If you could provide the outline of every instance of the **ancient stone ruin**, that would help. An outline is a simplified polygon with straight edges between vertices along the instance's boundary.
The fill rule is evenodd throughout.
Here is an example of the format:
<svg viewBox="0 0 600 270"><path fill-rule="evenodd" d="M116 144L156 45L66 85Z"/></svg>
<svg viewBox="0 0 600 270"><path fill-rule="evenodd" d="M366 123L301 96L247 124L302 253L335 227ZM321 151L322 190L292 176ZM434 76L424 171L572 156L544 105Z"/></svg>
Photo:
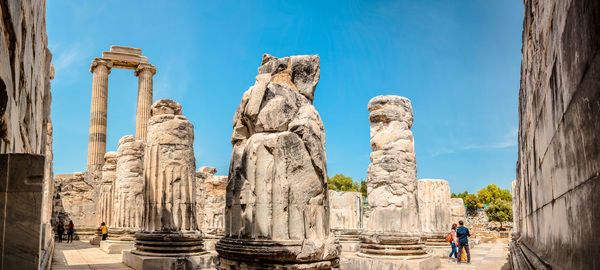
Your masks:
<svg viewBox="0 0 600 270"><path fill-rule="evenodd" d="M315 55L294 56L278 58L265 54L259 67L255 85L245 92L234 117L232 139L233 149L227 186L225 216L225 235L216 245L222 269L262 269L266 268L323 269L338 267L338 257L341 249L329 227L329 212L326 174L325 134L322 122L312 103L320 74L319 57Z"/></svg>
<svg viewBox="0 0 600 270"><path fill-rule="evenodd" d="M0 269L30 269L45 268L50 262L54 243L51 220L53 187L52 180L53 175L52 166L53 153L52 142L51 103L52 99L50 83L54 75L51 63L52 55L47 46L48 38L46 32L46 4L44 0L24 0L22 1L0 1L0 82L0 203L2 210L0 232Z"/></svg>
<svg viewBox="0 0 600 270"><path fill-rule="evenodd" d="M368 188L368 202L371 208L362 233L360 237L361 242L359 255L342 257L342 269L375 269L409 267L424 267L433 268L439 266L439 259L435 259L427 253L421 239L422 233L417 199L416 156L414 150L413 134L410 129L413 122L413 117L411 103L407 98L396 96L378 96L369 101L368 108L370 112L369 119L371 123L371 163L368 168L366 183Z"/></svg>
<svg viewBox="0 0 600 270"><path fill-rule="evenodd" d="M143 192L144 185L143 170L144 142L131 135L126 135L119 140L118 145L118 149L115 155L115 165L114 180L111 187L110 213L108 217L99 221L106 223L110 231L108 240L99 243L102 250L110 254L115 253L119 254L124 250L129 250L133 248L133 236L135 232L141 228L144 207ZM103 179L105 173L103 170ZM103 204L100 204L101 209Z"/></svg>
<svg viewBox="0 0 600 270"><path fill-rule="evenodd" d="M330 220L330 228L339 240L343 251L355 252L359 250L359 236L362 231L363 223L363 215L362 206L363 202L361 193L358 192L338 191L329 190Z"/></svg>
<svg viewBox="0 0 600 270"><path fill-rule="evenodd" d="M104 154L106 150L107 118L108 76L113 67L118 68L131 69L135 70L134 75L138 77L138 93L136 127L136 137L145 141L147 134L147 123L150 116L150 105L152 104L153 90L153 76L156 72L156 68L152 64L148 64L148 58L141 55L141 49L118 46L111 46L110 51L103 53L102 58L96 58L92 61L90 69L93 75L89 138L88 149L88 160L87 171L92 172L100 170L104 161Z"/></svg>
<svg viewBox="0 0 600 270"><path fill-rule="evenodd" d="M598 138L600 127L600 65L598 54L600 50L600 2L594 0L566 1L559 0L539 1L525 0L520 92L519 90L519 136L517 176L513 191L516 195L513 201L515 231L511 245L511 260L513 269L600 269L600 231L597 226L600 222L600 145Z"/></svg>
<svg viewBox="0 0 600 270"><path fill-rule="evenodd" d="M116 171L117 167L117 152L106 152L105 155L105 160L104 164L102 168L102 180L100 188L99 199L99 211L98 218L95 224L100 224L101 222L105 222L108 225L112 224L113 202L114 200L114 185L117 175Z"/></svg>
<svg viewBox="0 0 600 270"><path fill-rule="evenodd" d="M224 234L224 223L225 197L227 181L227 176L216 176L217 169L213 167L200 167L196 173L196 207L198 226L204 234L204 241L206 250L213 250L216 243Z"/></svg>
<svg viewBox="0 0 600 270"><path fill-rule="evenodd" d="M198 229L195 204L196 196L195 159L193 149L193 143L194 137L193 126L181 112L181 105L174 101L166 99L162 99L155 102L151 108L151 117L148 122L148 130L145 149L144 166L143 174L144 178L144 208L141 230L135 234L135 250L129 251L124 251L123 262L134 269L160 269L178 267L189 269L203 266L204 262L201 256L205 254L202 238L202 234ZM204 259L210 263L210 259Z"/></svg>
<svg viewBox="0 0 600 270"><path fill-rule="evenodd" d="M424 243L428 252L435 254L441 257L447 257L448 243L445 239L446 234L450 231L452 222L450 205L450 188L447 180L437 179L421 179L417 181L417 197L419 212L419 217Z"/></svg>

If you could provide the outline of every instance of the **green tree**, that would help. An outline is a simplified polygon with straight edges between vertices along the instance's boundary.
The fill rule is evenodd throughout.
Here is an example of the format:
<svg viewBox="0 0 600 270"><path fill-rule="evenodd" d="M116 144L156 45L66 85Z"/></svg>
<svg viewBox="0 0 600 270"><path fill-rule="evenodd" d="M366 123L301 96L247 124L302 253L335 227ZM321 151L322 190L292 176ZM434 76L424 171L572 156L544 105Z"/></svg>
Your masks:
<svg viewBox="0 0 600 270"><path fill-rule="evenodd" d="M467 193L469 192L465 191L462 193L457 194L453 193L451 194L451 198L462 198L464 201L464 198L469 194Z"/></svg>
<svg viewBox="0 0 600 270"><path fill-rule="evenodd" d="M467 194L463 199L465 206L466 207L468 212L471 213L475 213L477 209L479 206L479 201L478 197L473 194Z"/></svg>
<svg viewBox="0 0 600 270"><path fill-rule="evenodd" d="M502 222L508 221L512 221L513 219L512 206L512 202L508 201L498 198L493 202L489 204L486 210L485 209L489 221L495 221L500 222L500 228L502 228Z"/></svg>
<svg viewBox="0 0 600 270"><path fill-rule="evenodd" d="M328 189L330 190L341 191L350 191L359 192L359 188L358 183L353 182L352 178L347 176L345 176L342 174L337 174L331 178L328 177Z"/></svg>
<svg viewBox="0 0 600 270"><path fill-rule="evenodd" d="M361 180L360 187L360 193L361 191L363 202L367 196L367 188L365 180Z"/></svg>
<svg viewBox="0 0 600 270"><path fill-rule="evenodd" d="M499 199L507 201L512 201L512 197L509 190L507 189L502 189L495 185L496 184L491 184L486 187L478 191L477 194L479 201L484 204L489 204L493 202L497 199Z"/></svg>

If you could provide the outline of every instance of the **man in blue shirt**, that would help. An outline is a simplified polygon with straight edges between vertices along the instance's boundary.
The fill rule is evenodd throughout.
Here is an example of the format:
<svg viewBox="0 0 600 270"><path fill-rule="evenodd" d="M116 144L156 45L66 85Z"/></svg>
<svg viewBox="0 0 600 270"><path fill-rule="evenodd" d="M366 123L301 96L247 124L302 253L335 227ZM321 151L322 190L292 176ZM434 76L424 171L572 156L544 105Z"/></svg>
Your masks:
<svg viewBox="0 0 600 270"><path fill-rule="evenodd" d="M456 234L459 240L458 251L458 259L457 263L461 264L461 259L463 246L465 250L467 255L467 264L470 264L470 254L468 242L468 238L470 234L469 230L465 227L464 226L463 227L464 223L461 219L459 222L459 226L456 231Z"/></svg>

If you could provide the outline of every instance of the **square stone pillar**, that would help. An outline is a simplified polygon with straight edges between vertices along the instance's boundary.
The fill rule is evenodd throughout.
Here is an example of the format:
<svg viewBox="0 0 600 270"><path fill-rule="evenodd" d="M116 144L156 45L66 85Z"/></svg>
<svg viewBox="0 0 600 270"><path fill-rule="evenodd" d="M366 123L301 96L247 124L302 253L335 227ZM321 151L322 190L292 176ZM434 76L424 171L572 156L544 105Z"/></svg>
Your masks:
<svg viewBox="0 0 600 270"><path fill-rule="evenodd" d="M41 239L41 215L43 191L44 163L44 156L29 154L0 154L0 210L0 234L0 269L37 269L40 263L39 259Z"/></svg>

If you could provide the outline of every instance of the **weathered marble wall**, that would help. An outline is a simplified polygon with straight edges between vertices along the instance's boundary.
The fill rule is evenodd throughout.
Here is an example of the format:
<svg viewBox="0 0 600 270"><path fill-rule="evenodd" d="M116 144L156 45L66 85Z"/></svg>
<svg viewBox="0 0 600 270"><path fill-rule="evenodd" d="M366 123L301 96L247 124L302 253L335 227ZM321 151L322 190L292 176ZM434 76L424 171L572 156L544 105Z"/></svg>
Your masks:
<svg viewBox="0 0 600 270"><path fill-rule="evenodd" d="M224 222L225 200L227 180L227 176L217 176L214 174L218 171L213 167L200 167L196 173L196 192L196 211L198 219L198 224L199 228L203 233L222 236L224 233Z"/></svg>
<svg viewBox="0 0 600 270"><path fill-rule="evenodd" d="M446 180L436 179L420 179L417 183L417 197L419 209L419 215L421 226L422 233L444 233L450 230L451 226L450 192L450 188Z"/></svg>
<svg viewBox="0 0 600 270"><path fill-rule="evenodd" d="M52 145L51 104L50 81L53 75L52 69L50 64L52 56L47 47L47 36L45 26L45 15L46 5L45 0L26 0L22 1L0 1L0 64L0 153L20 153L37 154L45 156L44 179L38 205L40 209L32 209L32 213L41 213L41 231L37 228L29 228L27 238L39 238L40 242L38 247L39 257L37 263L43 267L47 265L53 249L53 234L51 228L50 219L52 210ZM4 208L9 212L14 205L8 205ZM6 241L3 248L11 248ZM27 267L23 263L20 267ZM9 223L17 222L9 220Z"/></svg>
<svg viewBox="0 0 600 270"><path fill-rule="evenodd" d="M98 226L97 208L97 204L100 188L100 177L94 173L78 172L71 174L57 174L54 179L55 187L53 217L52 224L56 224L60 220L64 223L68 223L71 219L77 227L76 234L80 234L87 230L95 231Z"/></svg>
<svg viewBox="0 0 600 270"><path fill-rule="evenodd" d="M517 172L517 180L513 191L518 195L512 206L517 209L515 218L516 240L511 246L512 261L515 268L525 268L530 262L537 268L548 266L554 269L599 269L600 231L597 226L600 222L600 142L597 137L600 130L600 11L600 2L596 0L555 0L541 1L525 0L521 77L521 84L519 94L519 138Z"/></svg>
<svg viewBox="0 0 600 270"><path fill-rule="evenodd" d="M360 192L338 192L333 190L329 190L330 220L330 227L334 230L358 230L362 228L362 197Z"/></svg>

